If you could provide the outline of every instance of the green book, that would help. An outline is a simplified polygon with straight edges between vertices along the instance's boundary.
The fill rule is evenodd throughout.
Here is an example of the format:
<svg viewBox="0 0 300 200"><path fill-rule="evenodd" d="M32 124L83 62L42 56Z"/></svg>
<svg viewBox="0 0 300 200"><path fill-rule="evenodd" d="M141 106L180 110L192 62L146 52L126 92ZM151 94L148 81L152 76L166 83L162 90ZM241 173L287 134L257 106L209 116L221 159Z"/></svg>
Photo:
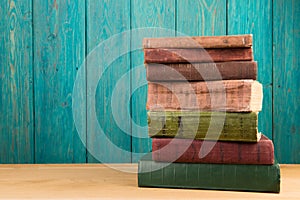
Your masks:
<svg viewBox="0 0 300 200"><path fill-rule="evenodd" d="M213 140L229 141L258 142L261 137L261 133L258 133L258 116L257 112L243 113L215 112L186 111L167 111L163 112L159 111L148 111L148 128L150 137L170 137Z"/></svg>
<svg viewBox="0 0 300 200"><path fill-rule="evenodd" d="M138 187L152 187L175 188L207 189L222 190L249 191L279 193L280 189L280 169L278 164L268 165L253 165L231 164L217 164L175 163L171 163L157 162L153 161L150 153L141 159L138 166Z"/></svg>

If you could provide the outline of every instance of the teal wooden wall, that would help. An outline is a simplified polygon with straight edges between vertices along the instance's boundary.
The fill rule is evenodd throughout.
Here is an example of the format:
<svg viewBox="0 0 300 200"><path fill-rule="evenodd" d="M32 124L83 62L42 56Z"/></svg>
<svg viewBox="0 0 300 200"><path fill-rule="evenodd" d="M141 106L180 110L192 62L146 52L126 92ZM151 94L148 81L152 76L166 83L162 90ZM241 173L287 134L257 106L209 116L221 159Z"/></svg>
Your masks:
<svg viewBox="0 0 300 200"><path fill-rule="evenodd" d="M259 115L259 130L274 140L276 157L280 163L300 163L300 60L298 48L300 44L300 1L296 0L157 0L148 1L138 0L95 0L77 1L55 0L42 1L38 0L1 0L0 5L0 93L0 163L63 163L108 162L137 162L141 155L150 150L151 140L147 138L146 113L145 107L147 90L141 45L142 37L178 36L183 35L218 35L252 33L254 37L254 56L258 63L258 80L263 84L264 92L263 110Z"/></svg>

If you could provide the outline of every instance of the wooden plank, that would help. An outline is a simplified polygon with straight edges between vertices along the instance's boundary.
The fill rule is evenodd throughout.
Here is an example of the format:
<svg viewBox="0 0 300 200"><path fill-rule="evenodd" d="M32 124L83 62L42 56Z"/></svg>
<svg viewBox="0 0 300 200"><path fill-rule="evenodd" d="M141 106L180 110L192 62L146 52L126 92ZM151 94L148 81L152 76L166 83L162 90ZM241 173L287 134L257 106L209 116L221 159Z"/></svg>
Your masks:
<svg viewBox="0 0 300 200"><path fill-rule="evenodd" d="M175 36L175 14L175 0L171 0L159 1L161 0L147 1L133 0L131 3L131 13L132 29L137 31L132 35L131 44L132 49L131 58L131 75L132 79L131 84L132 92L131 101L132 131L132 162L137 162L143 154L149 152L151 149L151 139L148 138L147 124L146 101L147 98L146 71L143 65L144 60L142 48L142 40L146 37L168 37ZM139 47L137 50L132 47ZM140 30L137 29L147 27Z"/></svg>
<svg viewBox="0 0 300 200"><path fill-rule="evenodd" d="M258 80L263 83L264 89L264 94L263 109L259 116L259 130L261 131L269 137L272 138L272 104L271 106L272 98L272 58L271 60L272 46L271 44L272 40L271 36L272 25L271 21L272 17L272 13L270 8L272 4L271 1L230 1L228 7L228 34L236 34L253 33L253 43L254 59L258 61ZM262 29L261 27L265 26L268 28Z"/></svg>
<svg viewBox="0 0 300 200"><path fill-rule="evenodd" d="M0 95L1 93L0 102L0 163L34 163L34 150L33 109L33 88L32 65L32 5L30 0L18 1L10 0L12 1L1 1L0 4L0 45Z"/></svg>
<svg viewBox="0 0 300 200"><path fill-rule="evenodd" d="M176 16L177 20L177 24L176 28L178 32L180 32L189 36L222 35L226 35L226 0L221 0L217 1L213 0L196 0L192 1L188 0L177 0L177 14Z"/></svg>
<svg viewBox="0 0 300 200"><path fill-rule="evenodd" d="M258 79L263 85L263 91L264 95L263 102L263 110L259 114L259 130L268 137L272 139L272 68L272 1L270 0L253 1L243 0L228 0L228 34L253 34L253 46L254 60L258 62Z"/></svg>
<svg viewBox="0 0 300 200"><path fill-rule="evenodd" d="M166 38L168 37L160 38L145 38L143 41L143 48L177 48L181 49L188 48L186 49L195 48L240 48L251 47L252 45L252 35L247 34L249 35L240 35L232 36L234 35L226 36L198 36L188 37Z"/></svg>
<svg viewBox="0 0 300 200"><path fill-rule="evenodd" d="M36 163L61 163L86 162L86 150L79 137L73 121L72 110L72 93L74 81L77 71L84 60L85 48L85 6L84 1L61 1L51 0L47 1L33 0L34 10L34 53L35 57L34 62L34 74L35 82L34 86L35 96L35 121ZM83 113L83 120L85 117L85 113Z"/></svg>
<svg viewBox="0 0 300 200"><path fill-rule="evenodd" d="M273 117L274 122L273 127L275 148L277 149L276 154L280 163L300 163L300 109L299 105L300 101L300 83L299 79L300 75L300 60L299 56L300 36L300 2L296 0L282 1L284 0L275 0L273 7L274 11L273 15L274 17L273 22L274 26L273 33L273 45L274 49L273 54L273 78L274 82L273 87L274 92L273 97L274 116Z"/></svg>
<svg viewBox="0 0 300 200"><path fill-rule="evenodd" d="M122 32L130 30L130 0L123 1L115 0L89 0L87 3L87 50L88 54L87 67L87 85L88 89L87 106L87 148L89 152L88 157L88 162L131 162L131 145L129 104L130 82L130 76L126 76L130 68L130 53L120 54L124 51L130 51L130 34L121 34ZM98 78L94 78L95 74L100 76L102 72L102 76ZM122 80L124 84L117 84ZM113 109L118 110L115 114ZM114 90L116 92L114 97Z"/></svg>
<svg viewBox="0 0 300 200"><path fill-rule="evenodd" d="M252 192L219 191L211 190L181 189L141 188L137 187L137 174L123 172L126 170L134 172L137 172L137 164L128 164L116 165L113 167L124 170L124 171L115 170L101 164L88 164L80 165L0 165L0 199L45 199L46 196L49 199L84 199L88 200L101 199L159 199L219 199L230 200L235 199L280 200L285 199L294 200L299 199L300 193L299 189L300 181L300 165L280 165L282 182L280 194L276 194Z"/></svg>

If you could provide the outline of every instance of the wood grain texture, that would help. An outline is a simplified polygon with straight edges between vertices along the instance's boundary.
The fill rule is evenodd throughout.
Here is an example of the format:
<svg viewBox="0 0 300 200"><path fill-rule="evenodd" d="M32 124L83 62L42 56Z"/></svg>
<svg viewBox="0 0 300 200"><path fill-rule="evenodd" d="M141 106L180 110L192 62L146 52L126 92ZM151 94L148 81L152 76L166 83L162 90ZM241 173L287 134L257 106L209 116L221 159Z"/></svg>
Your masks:
<svg viewBox="0 0 300 200"><path fill-rule="evenodd" d="M237 61L249 61L253 59L252 50L251 48L235 48L229 49L222 49L144 49L144 55L145 63L183 63L206 62L216 62Z"/></svg>
<svg viewBox="0 0 300 200"><path fill-rule="evenodd" d="M73 121L72 110L72 93L74 81L77 70L84 60L85 42L85 33L84 29L85 23L85 6L83 1L57 1L55 0L45 1L33 0L34 10L34 53L35 57L34 61L35 95L35 137L36 159L36 163L62 163L85 162L86 150L79 137ZM83 113L83 118L85 118L85 113Z"/></svg>
<svg viewBox="0 0 300 200"><path fill-rule="evenodd" d="M233 36L235 35L231 35L229 36L200 36L188 37L166 38L168 37L160 38L144 38L143 41L143 48L177 48L181 49L186 48L188 49L193 48L234 48L251 47L252 45L252 35L241 35Z"/></svg>
<svg viewBox="0 0 300 200"><path fill-rule="evenodd" d="M87 148L89 152L87 159L88 163L99 162L131 162L131 154L122 154L131 151L130 115L126 115L130 107L129 103L130 83L130 77L123 79L123 84L117 84L124 74L129 73L130 67L130 54L120 55L111 64L110 55L117 54L123 50L130 51L130 38L126 34L120 35L112 39L115 34L121 33L130 29L130 1L109 0L107 1L89 0L87 3L87 53L96 52L97 58L93 57L87 61L87 85L88 89L87 106ZM98 83L97 88L91 88L94 85L92 76L99 73L103 73ZM117 105L112 105L113 98L112 95L116 88L119 92L117 95ZM101 43L109 40L111 41L112 46L101 46ZM112 112L113 107L118 110L117 116ZM97 119L92 118L92 113L96 111ZM90 95L90 90L96 90L95 95ZM97 122L103 131L101 135L99 128L97 128ZM122 123L122 129L116 120L117 118L120 119L119 123ZM115 147L120 148L120 151L113 148Z"/></svg>
<svg viewBox="0 0 300 200"><path fill-rule="evenodd" d="M45 199L46 196L49 199L83 199L87 200L104 199L120 199L124 200L141 199L169 199L184 200L188 199L192 200L207 199L221 199L225 200L240 199L271 200L299 200L300 193L299 189L300 181L300 165L280 165L281 175L281 190L279 194L275 194L254 192L228 192L212 190L167 189L141 188L137 187L137 174L124 172L125 170L133 172L137 172L138 168L137 164L115 164L114 167L124 171L115 170L103 164L65 164L61 165L0 165L0 199Z"/></svg>
<svg viewBox="0 0 300 200"><path fill-rule="evenodd" d="M262 110L259 115L259 130L268 137L272 140L272 86L273 82L272 77L272 0L261 0L257 1L239 0L229 0L227 5L228 10L227 27L229 35L234 34L253 34L253 46L254 60L258 62L258 79L263 85L263 91L264 97Z"/></svg>
<svg viewBox="0 0 300 200"><path fill-rule="evenodd" d="M273 34L274 32L273 45L274 49L273 54L273 61L274 65L273 70L273 82L274 80L273 89L274 93L273 98L273 103L274 111L273 122L274 142L278 159L282 163L300 163L300 147L299 143L300 139L300 83L299 79L300 75L300 60L299 56L300 36L300 2L296 0L282 1L284 0L275 0L273 5L274 17L273 21L274 27Z"/></svg>
<svg viewBox="0 0 300 200"><path fill-rule="evenodd" d="M131 11L132 29L135 29L145 27L151 28L156 27L154 31L147 33L147 31L139 32L142 34L135 35L131 38L133 47L135 43L139 43L141 48L131 53L131 65L132 71L131 75L132 79L132 88L133 88L140 83L146 82L146 71L143 65L144 58L142 48L142 41L144 37L170 37L175 36L175 31L173 34L171 30L175 30L175 0L171 0L159 1L161 0L147 1L133 0L131 6ZM149 152L151 149L151 139L148 138L147 127L146 98L147 100L147 86L145 85L135 91L132 91L131 103L132 109L132 147L132 152L137 153L132 155L132 162L137 162L143 154ZM142 67L143 71L137 69Z"/></svg>
<svg viewBox="0 0 300 200"><path fill-rule="evenodd" d="M0 100L0 163L33 163L36 153L36 162L85 162L85 150L77 135L72 117L72 90L76 72L83 60L85 46L90 53L101 42L115 34L126 30L144 27L164 27L179 32L172 34L164 34L159 31L132 36L131 40L123 38L113 50L118 53L122 47L129 49L137 43L142 47L142 38L147 37L161 37L184 36L253 34L253 44L254 60L258 62L258 79L263 85L264 96L263 109L259 116L259 130L275 141L275 149L279 162L288 163L299 163L299 108L299 72L299 59L296 49L299 45L299 1L261 0L257 1L241 0L185 0L147 1L135 0L122 2L115 0L92 0L77 2L60 0L38 1L3 0L0 4L0 52L0 91L1 95ZM134 138L138 137L147 137L145 130L147 122L145 106L146 102L147 86L141 87L137 90L130 90L140 83L145 83L145 69L143 69L143 55L142 50L137 50L128 55L123 56L110 66L98 84L95 102L98 119L114 143L129 151L138 152L148 152L151 148L151 140ZM128 137L116 124L109 109L112 91L119 78L129 71L130 77L125 79L124 94L117 95L122 102L131 101L127 108L131 112L132 122L129 116L120 115L126 130L130 129ZM93 126L89 124L90 143L95 151L100 145L95 140ZM117 156L121 162L130 161L129 157ZM85 45L84 31L88 32L87 45ZM120 103L117 108L124 114L125 110ZM132 161L136 162L140 157L133 154ZM83 108L81 117L89 116ZM96 161L90 154L88 160L92 162ZM105 151L109 158L113 153ZM85 17L88 22L86 27L84 23ZM127 98L130 93L134 93L131 97ZM118 158L109 160L115 162ZM87 7L87 13L83 13Z"/></svg>
<svg viewBox="0 0 300 200"><path fill-rule="evenodd" d="M196 0L192 1L188 0L177 0L176 27L176 31L180 32L189 36L202 36L209 35L207 36L216 35L226 35L226 0L221 0L217 1L213 0Z"/></svg>
<svg viewBox="0 0 300 200"><path fill-rule="evenodd" d="M32 6L31 1L27 0L21 1L1 1L0 6L0 53L0 106L0 163L34 163L34 146L33 97L32 56Z"/></svg>

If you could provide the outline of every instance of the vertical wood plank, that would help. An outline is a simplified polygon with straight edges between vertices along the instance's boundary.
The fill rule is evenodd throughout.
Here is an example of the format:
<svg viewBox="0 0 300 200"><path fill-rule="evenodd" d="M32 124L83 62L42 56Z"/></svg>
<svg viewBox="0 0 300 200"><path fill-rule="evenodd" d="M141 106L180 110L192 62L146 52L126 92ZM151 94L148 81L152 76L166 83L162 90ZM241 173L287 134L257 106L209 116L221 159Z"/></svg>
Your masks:
<svg viewBox="0 0 300 200"><path fill-rule="evenodd" d="M35 105L36 163L63 163L86 162L86 150L79 137L74 124L72 113L72 91L75 77L78 69L84 60L85 50L85 5L84 1L51 0L47 1L33 0L34 14L34 75ZM85 117L85 112L82 117Z"/></svg>
<svg viewBox="0 0 300 200"><path fill-rule="evenodd" d="M130 0L118 1L120 0L89 0L87 3L87 51L91 55L87 62L87 85L88 89L87 106L87 147L89 152L88 157L88 162L106 162L110 163L119 162L131 162L131 147L130 124L130 116L125 114L129 112L130 105L128 100L130 91L130 76L126 76L130 68L130 54L121 55L117 55L117 59L111 63L112 56L117 54L124 50L129 52L130 48L130 34L116 35L117 34L130 30ZM93 76L100 73L103 73L98 83ZM113 114L113 108L118 109L117 114ZM112 96L115 90L118 90L116 96ZM117 105L112 105L113 100L117 101ZM93 118L93 112L96 112L96 119ZM118 84L122 78L124 84ZM93 85L97 85L97 88L93 88ZM102 46L103 43L109 46ZM116 121L117 117L121 121ZM95 59L93 55L97 55ZM122 127L117 123L121 123Z"/></svg>
<svg viewBox="0 0 300 200"><path fill-rule="evenodd" d="M137 88L137 90L133 91L131 96L132 114L131 112L132 120L132 162L138 162L142 155L148 152L152 149L151 143L151 139L148 138L146 103L147 96L146 73L145 68L143 65L144 60L142 46L142 39L145 37L175 36L175 0L171 0L159 1L161 0L148 1L132 0L131 7L131 21L133 33L131 40L131 47L140 47L138 50L132 49L131 58L131 69L132 67L131 75L132 79L131 82L131 86L133 89Z"/></svg>
<svg viewBox="0 0 300 200"><path fill-rule="evenodd" d="M263 84L263 106L262 110L259 114L259 131L267 136L272 140L272 86L273 82L272 77L272 0L262 0L258 1L244 0L228 0L228 34L242 34L249 33L253 34L253 44L254 58L258 63L258 81Z"/></svg>
<svg viewBox="0 0 300 200"><path fill-rule="evenodd" d="M34 153L33 108L33 95L32 72L32 5L30 0L18 1L11 0L9 1L0 1L0 8L0 56L0 105L0 163L34 163Z"/></svg>
<svg viewBox="0 0 300 200"><path fill-rule="evenodd" d="M193 1L185 0L177 0L177 31L185 34L189 36L209 35L226 35L226 0L218 0L220 1L212 0L197 0Z"/></svg>
<svg viewBox="0 0 300 200"><path fill-rule="evenodd" d="M274 82L273 86L274 94L273 104L274 108L274 125L273 123L274 131L274 141L277 157L280 163L300 163L300 83L299 79L300 75L300 60L299 56L300 36L300 2L296 0L274 0L273 10L274 14L273 25L274 23L273 36L273 61L274 65L273 70L273 76Z"/></svg>

